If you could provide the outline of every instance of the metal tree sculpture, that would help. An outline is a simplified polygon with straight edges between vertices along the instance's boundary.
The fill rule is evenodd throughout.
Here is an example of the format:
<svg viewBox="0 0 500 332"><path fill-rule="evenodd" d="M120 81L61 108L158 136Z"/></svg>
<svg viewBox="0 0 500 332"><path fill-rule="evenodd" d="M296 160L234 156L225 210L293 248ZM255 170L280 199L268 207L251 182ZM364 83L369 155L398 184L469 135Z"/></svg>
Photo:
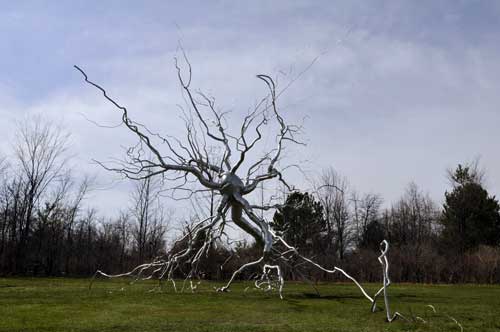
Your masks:
<svg viewBox="0 0 500 332"><path fill-rule="evenodd" d="M388 268L386 254L389 245L384 241L380 261L384 267L384 286L372 298L355 279L338 266L328 269L300 254L296 248L289 244L271 228L270 223L254 211L278 209L280 205L254 205L249 203L246 197L262 183L274 179L291 189L283 177L278 165L286 143L301 144L296 138L301 126L287 124L278 109L276 87L272 77L262 74L257 76L267 87L268 95L258 102L243 120L237 135L232 135L225 126L225 113L218 111L215 106L215 100L200 92L193 92L191 87L192 73L190 62L184 57L187 67L187 76L184 77L176 59L175 64L179 82L185 94L188 108L183 110L187 136L185 140L170 136L160 136L130 118L128 110L109 96L104 88L88 79L87 75L79 66L74 67L84 76L85 82L100 90L108 101L121 111L121 121L138 139L138 144L127 149L126 159L113 165L100 163L105 169L117 172L128 178L138 180L160 175L173 180L182 180L172 190L188 190L190 195L196 192L209 191L220 194L220 199L213 215L194 224L189 232L176 241L166 256L138 266L131 271L117 275L110 275L98 270L95 274L111 278L129 276L137 280L155 278L170 281L176 290L174 274L184 262L190 262L190 271L185 274L193 290L197 287L191 280L197 276L198 264L214 242L220 239L227 224L232 222L252 237L262 249L261 257L239 267L223 287L217 288L219 292L226 292L240 272L250 267L261 265L261 276L254 281L257 288L268 290L277 289L281 298L284 281L280 264L288 264L291 258L298 259L327 273L340 273L355 283L362 293L370 302L374 311L377 296L386 290L389 283L386 272ZM276 147L250 163L242 177L241 168L250 152L263 137L263 128L272 122L277 128ZM207 151L210 143L220 145L222 153L216 159ZM191 189L187 186L191 181L201 185L202 189ZM159 150L162 143L168 154ZM237 154L236 162L232 161L233 153ZM388 319L392 319L386 304ZM211 117L204 117L206 111ZM146 152L152 157L145 158Z"/></svg>

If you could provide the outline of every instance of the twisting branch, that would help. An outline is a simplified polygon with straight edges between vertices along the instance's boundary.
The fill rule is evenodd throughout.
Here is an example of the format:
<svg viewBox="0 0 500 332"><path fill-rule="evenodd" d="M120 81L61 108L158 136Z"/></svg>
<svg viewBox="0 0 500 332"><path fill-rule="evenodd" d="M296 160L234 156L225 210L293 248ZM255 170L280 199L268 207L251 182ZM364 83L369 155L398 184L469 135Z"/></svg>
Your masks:
<svg viewBox="0 0 500 332"><path fill-rule="evenodd" d="M75 65L74 67L84 76L85 82L93 86L102 92L105 99L111 103L117 108L122 111L122 121L130 131L132 131L139 139L141 143L145 144L155 157L159 163L153 164L162 170L153 173L153 175L169 171L179 171L189 173L195 176L203 186L212 189L220 189L220 183L212 182L203 176L203 168L197 168L193 166L185 164L170 164L166 162L156 147L152 143L149 137L141 130L139 126L132 121L129 117L127 108L120 105L113 99L107 95L106 90L99 85L89 80L87 74L79 67ZM130 168L124 167L120 169L113 168L109 168L109 170L115 171L133 178L144 171L144 167L140 166L139 169L134 170Z"/></svg>
<svg viewBox="0 0 500 332"><path fill-rule="evenodd" d="M193 279L200 279L199 263L225 234L225 225L234 224L253 238L263 252L258 259L244 264L234 272L228 282L216 291L226 292L240 273L251 267L260 266L261 271L255 282L255 288L267 291L276 290L283 297L284 278L282 272L282 265L290 267L292 260L312 266L326 273L340 273L353 282L375 309L377 298L383 291L388 320L392 321L399 313L390 314L387 290L389 285L387 253L389 245L385 241L379 260L383 268L383 286L372 298L367 292L352 276L339 267L327 268L304 256L294 247L290 245L272 229L270 222L254 211L281 210L281 204L257 205L249 203L246 196L255 191L258 185L266 181L273 180L281 182L289 190L293 190L282 174L286 168L278 169L286 143L303 144L296 138L302 127L286 123L277 106L276 84L270 76L262 74L257 75L258 79L265 83L268 93L243 120L238 134L232 134L225 126L225 113L218 111L214 99L200 92L192 93L192 68L183 50L183 60L187 66L187 75L184 76L176 57L175 66L179 82L187 99L188 108L181 108L186 129L186 137L184 141L168 135L155 134L143 125L131 120L128 110L109 96L104 88L88 79L87 75L80 67L74 66L83 76L86 83L98 89L109 103L121 111L122 124L138 138L138 143L126 150L127 159L111 164L98 162L105 169L122 174L128 178L141 179L158 175L179 183L163 190L171 192L173 197L177 191L187 192L186 199L198 193L207 191L220 197L216 208L209 217L194 224L172 246L166 256L138 266L131 271L116 276L98 270L95 275L109 278L122 277L132 277L134 281L155 278L170 281L177 291L175 279L182 275L184 279L182 290L189 285L192 292L196 289L198 282L193 283ZM244 181L238 174L251 152L262 140L264 127L272 122L278 125L275 147L249 163ZM230 139L234 141L239 157L234 165L231 160L232 152ZM163 155L156 140L166 145L167 155ZM255 132L253 138L249 138L248 132ZM215 156L208 151L220 151ZM190 188L193 182L200 188ZM218 147L214 150L210 144ZM144 157L150 154L152 158Z"/></svg>

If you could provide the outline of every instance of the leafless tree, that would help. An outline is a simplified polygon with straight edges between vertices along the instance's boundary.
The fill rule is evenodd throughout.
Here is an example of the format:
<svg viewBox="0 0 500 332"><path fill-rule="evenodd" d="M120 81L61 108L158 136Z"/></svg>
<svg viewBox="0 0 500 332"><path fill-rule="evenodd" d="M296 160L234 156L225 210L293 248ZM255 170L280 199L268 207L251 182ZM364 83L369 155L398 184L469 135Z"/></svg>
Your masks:
<svg viewBox="0 0 500 332"><path fill-rule="evenodd" d="M335 246L339 259L343 260L346 251L349 247L352 235L352 229L350 211L349 189L347 179L332 168L323 170L315 189L319 200L324 208L324 212L327 225L327 237L329 244Z"/></svg>
<svg viewBox="0 0 500 332"><path fill-rule="evenodd" d="M384 215L384 223L387 236L393 244L397 247L400 259L400 263L398 267L403 278L418 282L425 281L435 268L433 258L437 254L432 244L437 237L437 225L440 212L436 204L430 197L422 192L414 182L408 184L404 194ZM423 262L431 262L426 264Z"/></svg>
<svg viewBox="0 0 500 332"><path fill-rule="evenodd" d="M200 192L217 192L218 200L213 216L197 221L185 235L180 237L165 257L138 266L130 272L112 276L100 270L95 274L107 277L131 276L137 279L156 277L169 280L176 289L174 275L185 262L189 261L191 269L185 273L188 282L198 276L197 264L207 253L211 246L225 236L228 223L233 223L251 236L262 251L262 255L256 260L245 263L233 273L226 285L217 289L222 292L227 290L238 275L247 268L261 266L261 274L254 284L257 288L265 290L277 289L281 297L284 282L280 266L294 257L327 273L339 272L354 282L371 303L376 302L356 280L339 267L327 268L300 254L296 248L290 245L270 227L270 223L259 215L256 211L280 209L280 204L255 205L246 199L264 182L276 180L290 190L294 188L286 182L283 172L286 168L280 162L287 147L291 144L303 144L297 139L302 127L285 122L277 104L280 94L272 77L262 74L256 76L267 88L267 95L256 103L244 118L236 133L227 128L227 113L219 109L214 98L192 88L192 70L189 62L183 53L183 72L180 61L175 60L179 82L187 102L187 107L181 109L185 122L186 137L182 139L168 135L161 135L132 119L128 110L108 95L104 88L90 80L81 68L74 66L84 76L85 82L102 92L104 98L120 111L122 123L137 139L137 143L127 149L126 157L122 160L111 162L99 162L105 169L116 172L129 179L142 180L157 176L165 180L181 181L169 188L174 198L176 193L186 193L183 197L188 198ZM261 142L265 126L276 131L274 148L254 158L256 147ZM207 151L221 151L216 158ZM185 246L175 245L182 242L188 242Z"/></svg>
<svg viewBox="0 0 500 332"><path fill-rule="evenodd" d="M154 188L151 187L152 177L149 177L145 179L137 182L132 194L133 206L131 210L131 213L134 218L133 235L134 236L136 249L138 254L137 257L140 262L144 262L144 257L146 246L147 238L149 231L150 225L149 225L152 212L152 206L157 197L155 197L156 192L153 192Z"/></svg>
<svg viewBox="0 0 500 332"><path fill-rule="evenodd" d="M1 157L0 160L0 205L2 208L2 212L0 222L0 267L5 266L4 257L4 253L7 249L8 238L13 229L17 227L12 227L9 222L11 220L10 216L12 207L11 206L13 197L10 194L10 189L7 172L8 164L5 157Z"/></svg>
<svg viewBox="0 0 500 332"><path fill-rule="evenodd" d="M39 203L40 199L47 191L50 186L59 178L64 175L65 169L68 160L67 151L69 134L65 133L62 129L55 126L43 120L39 117L32 119L28 119L18 125L18 132L14 146L16 162L19 167L19 184L23 186L25 201L25 208L23 212L23 223L20 229L20 237L17 263L22 266L24 262L27 242L30 233L32 229L32 224L36 205Z"/></svg>
<svg viewBox="0 0 500 332"><path fill-rule="evenodd" d="M159 251L164 248L165 242L164 236L165 236L168 220L170 216L164 208L160 199L160 193L161 187L157 177L147 177L144 179L136 182L134 190L132 193L132 207L130 210L130 214L133 218L132 234L134 238L135 246L137 253L137 258L141 263L146 259L151 259L158 255Z"/></svg>
<svg viewBox="0 0 500 332"><path fill-rule="evenodd" d="M66 247L67 249L65 255L65 273L68 274L70 273L70 269L72 265L70 261L71 257L74 257L74 226L82 208L82 204L90 189L93 179L88 176L84 176L74 194L71 200L68 205L67 211L66 224Z"/></svg>
<svg viewBox="0 0 500 332"><path fill-rule="evenodd" d="M353 192L351 196L351 200L353 204L353 217L354 225L356 229L356 240L358 247L362 240L362 235L366 233L367 228L370 223L378 219L380 215L380 208L383 202L382 197L378 194L369 193L365 194L360 198L356 192Z"/></svg>
<svg viewBox="0 0 500 332"><path fill-rule="evenodd" d="M436 205L430 197L422 192L415 183L411 182L407 187L405 193L401 198L391 209L390 225L387 226L395 243L410 243L418 246L429 242L437 223L437 219L439 215L439 210Z"/></svg>

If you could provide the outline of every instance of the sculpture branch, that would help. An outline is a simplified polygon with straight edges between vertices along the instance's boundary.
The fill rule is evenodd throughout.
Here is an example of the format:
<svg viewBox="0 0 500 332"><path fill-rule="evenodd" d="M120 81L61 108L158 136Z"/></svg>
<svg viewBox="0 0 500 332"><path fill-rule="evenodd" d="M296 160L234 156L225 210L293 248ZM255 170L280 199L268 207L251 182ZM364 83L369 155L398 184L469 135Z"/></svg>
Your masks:
<svg viewBox="0 0 500 332"><path fill-rule="evenodd" d="M388 277L387 242L383 242L379 261L383 269L383 287L372 297L355 278L339 267L327 268L300 253L273 230L269 221L254 212L278 210L284 206L278 204L258 205L250 204L245 197L254 191L260 183L273 180L283 183L288 190L293 190L283 176L283 169L278 169L286 144L303 144L296 138L302 127L287 124L278 107L275 81L269 76L262 74L256 76L265 84L268 95L257 103L254 109L245 116L237 134L233 134L224 126L226 113L216 110L214 99L200 92L196 94L202 101L197 100L191 88L192 78L192 66L183 51L183 58L187 66L187 77L183 75L177 59L175 65L179 82L187 99L188 109L181 108L186 129L185 141L172 136L155 134L143 125L130 119L128 110L109 96L104 88L88 79L87 75L80 67L74 66L84 77L85 82L101 91L104 98L121 112L121 120L127 129L133 133L138 140L137 144L127 149L127 159L110 164L97 162L104 168L132 179L142 179L153 176L173 174L172 181L179 180L179 184L166 189L175 195L176 190L189 193L183 198L189 198L199 192L209 191L221 197L213 214L189 227L184 235L175 242L166 256L138 266L132 270L123 274L111 275L98 270L95 275L109 278L122 277L131 277L134 281L153 278L170 281L177 291L175 278L184 275L184 285L189 284L192 292L197 288L192 279L200 278L199 264L213 245L225 235L224 227L229 223L237 226L253 238L262 251L260 258L244 264L234 271L227 283L216 291L225 292L242 272L250 267L261 266L260 275L255 282L255 288L267 291L276 290L282 299L284 282L282 265L290 267L292 258L302 264L307 264L329 274L339 272L354 283L375 310L377 297L383 292L387 314L387 320L391 321L401 314L396 312L391 316L387 292L390 281ZM271 123L277 124L276 147L249 163L244 182L238 173L248 160L249 152L261 142L263 135L263 128ZM236 163L232 164L230 139L235 141L239 157ZM167 156L161 153L159 144L166 144ZM194 189L187 185L193 181L200 188ZM248 137L249 131L255 131L254 139ZM207 151L219 151L218 155L212 156ZM144 157L147 151L151 158ZM211 142L216 145L212 150Z"/></svg>

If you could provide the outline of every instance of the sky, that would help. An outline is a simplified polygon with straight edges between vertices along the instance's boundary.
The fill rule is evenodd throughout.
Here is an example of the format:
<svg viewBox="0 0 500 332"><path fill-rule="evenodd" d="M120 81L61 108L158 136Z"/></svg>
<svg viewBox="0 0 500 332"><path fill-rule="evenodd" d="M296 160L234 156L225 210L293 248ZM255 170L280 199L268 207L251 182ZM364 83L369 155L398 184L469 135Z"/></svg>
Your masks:
<svg viewBox="0 0 500 332"><path fill-rule="evenodd" d="M76 174L94 174L97 185L85 203L113 216L128 203L130 186L91 161L123 156L123 147L132 142L132 135L123 128L105 129L93 124L116 125L120 120L119 113L108 104L97 91L84 84L73 64L82 67L92 79L105 87L113 98L128 107L132 117L161 133L183 135L177 105L183 101L173 62L181 42L193 67L193 86L215 97L221 110L230 111L231 123L236 124L266 91L254 75L265 74L278 78L278 88L291 84L279 98L280 110L289 123L304 121L303 139L308 146L291 148L287 156L289 162L300 164L304 172L290 174L291 182L303 190L310 187L309 179L324 168L332 167L347 178L353 188L362 193L381 193L387 206L397 200L412 181L440 204L450 187L445 170L480 157L480 164L486 171L486 187L493 194L500 194L500 40L500 1L403 1L118 1L0 1L0 153L12 158L12 143L17 122L39 115L61 126L71 134L71 151Z"/></svg>

